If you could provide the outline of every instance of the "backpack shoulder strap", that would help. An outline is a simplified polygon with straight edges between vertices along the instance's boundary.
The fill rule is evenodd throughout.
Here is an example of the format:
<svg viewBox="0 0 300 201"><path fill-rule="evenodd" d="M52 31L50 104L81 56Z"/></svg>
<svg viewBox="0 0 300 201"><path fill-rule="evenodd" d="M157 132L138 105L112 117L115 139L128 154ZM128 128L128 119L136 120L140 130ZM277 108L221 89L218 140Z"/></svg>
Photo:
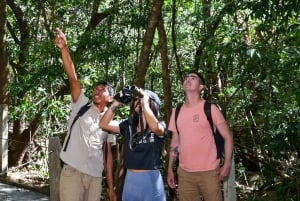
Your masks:
<svg viewBox="0 0 300 201"><path fill-rule="evenodd" d="M76 116L74 120L75 121L81 116L90 108L92 104L88 102L86 104L81 107Z"/></svg>
<svg viewBox="0 0 300 201"><path fill-rule="evenodd" d="M177 125L177 121L178 117L182 104L181 102L176 108L175 111L175 124L178 135L179 135L179 133Z"/></svg>
<svg viewBox="0 0 300 201"><path fill-rule="evenodd" d="M73 126L80 116L81 116L90 108L92 104L88 102L80 108L71 125L70 128L69 134L64 148L63 151L65 152L68 146L69 141L70 139L72 128Z"/></svg>
<svg viewBox="0 0 300 201"><path fill-rule="evenodd" d="M212 118L211 113L211 106L212 104L207 101L206 101L204 105L204 110L208 121L209 121L211 129L212 129L212 133L214 137L215 142L217 151L217 159L224 158L224 154L223 156L224 150L224 140L220 133L219 132L217 128L216 131L214 131ZM217 107L219 106L217 105L216 105Z"/></svg>
<svg viewBox="0 0 300 201"><path fill-rule="evenodd" d="M214 132L213 123L211 113L211 103L210 103L207 101L205 101L204 106L204 111L206 116L211 128L212 132L213 134Z"/></svg>

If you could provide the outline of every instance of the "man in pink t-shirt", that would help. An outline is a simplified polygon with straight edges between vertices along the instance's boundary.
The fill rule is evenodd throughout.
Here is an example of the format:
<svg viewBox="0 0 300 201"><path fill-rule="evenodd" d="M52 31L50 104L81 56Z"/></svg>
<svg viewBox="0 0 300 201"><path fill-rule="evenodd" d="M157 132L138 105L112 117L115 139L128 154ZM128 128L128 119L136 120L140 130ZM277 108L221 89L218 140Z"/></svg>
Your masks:
<svg viewBox="0 0 300 201"><path fill-rule="evenodd" d="M200 98L201 91L205 88L205 83L201 74L197 72L191 72L186 76L183 84L183 88L185 95L185 101L180 110L177 121L178 133L175 124L175 109L172 113L169 124L169 129L172 133L172 138L170 148L168 170L168 185L172 188L176 188L173 169L175 161L179 158L178 177L178 189L180 201L199 201L201 193L206 201L222 201L221 182L229 175L233 148L233 141L231 132L222 114L215 105L211 104L211 112L214 128L217 128L224 139L224 163L222 167L219 167L220 159L217 159L217 152L215 143L211 128L204 111L204 106L205 100Z"/></svg>

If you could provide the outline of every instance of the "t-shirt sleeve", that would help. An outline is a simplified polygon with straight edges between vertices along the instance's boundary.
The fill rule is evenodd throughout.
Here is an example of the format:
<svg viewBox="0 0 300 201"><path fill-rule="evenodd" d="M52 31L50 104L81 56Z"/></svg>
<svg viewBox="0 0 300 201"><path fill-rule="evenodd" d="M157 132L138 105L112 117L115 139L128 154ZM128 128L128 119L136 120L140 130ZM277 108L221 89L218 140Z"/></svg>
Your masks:
<svg viewBox="0 0 300 201"><path fill-rule="evenodd" d="M120 134L124 136L127 128L128 128L128 120L124 120L126 119L122 120L121 119L119 126L120 130Z"/></svg>
<svg viewBox="0 0 300 201"><path fill-rule="evenodd" d="M225 119L222 113L218 107L216 105L212 104L211 107L211 112L213 121L215 126L221 124L225 122Z"/></svg>
<svg viewBox="0 0 300 201"><path fill-rule="evenodd" d="M164 132L163 136L158 136L162 138L167 136L168 130L165 122L163 121L158 122L163 126L164 130Z"/></svg>
<svg viewBox="0 0 300 201"><path fill-rule="evenodd" d="M109 133L107 136L107 142L110 143L115 144L116 142L116 135L112 134Z"/></svg>

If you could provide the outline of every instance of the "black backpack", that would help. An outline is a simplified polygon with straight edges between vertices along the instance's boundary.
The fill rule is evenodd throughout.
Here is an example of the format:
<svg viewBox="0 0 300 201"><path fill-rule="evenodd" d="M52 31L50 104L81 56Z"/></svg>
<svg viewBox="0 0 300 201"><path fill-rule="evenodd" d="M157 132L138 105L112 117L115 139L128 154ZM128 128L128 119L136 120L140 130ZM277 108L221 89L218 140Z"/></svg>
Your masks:
<svg viewBox="0 0 300 201"><path fill-rule="evenodd" d="M210 126L212 130L216 146L217 152L217 159L225 157L224 156L224 140L222 136L219 132L217 128L215 132L213 128L213 123L211 113L211 103L210 103L207 101L205 101L204 107L204 111L206 115L207 119L210 124ZM175 124L178 135L179 135L179 132L177 126L177 121L179 112L182 105L183 104L180 104L176 107L175 112Z"/></svg>

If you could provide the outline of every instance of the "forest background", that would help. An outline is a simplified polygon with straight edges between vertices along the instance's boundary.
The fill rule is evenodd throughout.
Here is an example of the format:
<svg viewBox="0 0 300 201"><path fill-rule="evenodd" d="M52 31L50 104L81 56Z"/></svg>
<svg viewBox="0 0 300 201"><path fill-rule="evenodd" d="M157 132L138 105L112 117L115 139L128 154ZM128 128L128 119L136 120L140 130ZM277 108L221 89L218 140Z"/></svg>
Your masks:
<svg viewBox="0 0 300 201"><path fill-rule="evenodd" d="M168 121L173 107L183 100L182 85L185 73L191 69L195 69L202 73L206 79L207 87L204 96L207 100L219 104L230 126L234 137L235 147L234 151L237 194L238 200L279 200L300 201L300 139L299 135L300 123L300 67L300 4L298 0L230 0L193 0L189 1L177 0L155 0L151 1L135 0L67 0L62 1L46 0L0 0L0 68L1 132L5 132L5 122L8 126L8 139L2 138L2 144L8 143L9 170L20 166L37 170L41 178L49 179L48 168L48 143L51 136L64 137L70 108L70 94L66 75L63 69L59 51L54 44L55 28L60 27L66 34L78 75L84 88L90 93L94 83L101 78L108 80L119 90L126 86L135 85L152 90L158 93L163 103L161 109L163 120ZM115 179L118 183L121 169L122 139L118 138L115 148ZM126 107L118 113L118 118L126 118L128 111ZM166 176L165 168L161 173ZM8 113L8 119L3 118ZM169 200L173 199L169 193Z"/></svg>

